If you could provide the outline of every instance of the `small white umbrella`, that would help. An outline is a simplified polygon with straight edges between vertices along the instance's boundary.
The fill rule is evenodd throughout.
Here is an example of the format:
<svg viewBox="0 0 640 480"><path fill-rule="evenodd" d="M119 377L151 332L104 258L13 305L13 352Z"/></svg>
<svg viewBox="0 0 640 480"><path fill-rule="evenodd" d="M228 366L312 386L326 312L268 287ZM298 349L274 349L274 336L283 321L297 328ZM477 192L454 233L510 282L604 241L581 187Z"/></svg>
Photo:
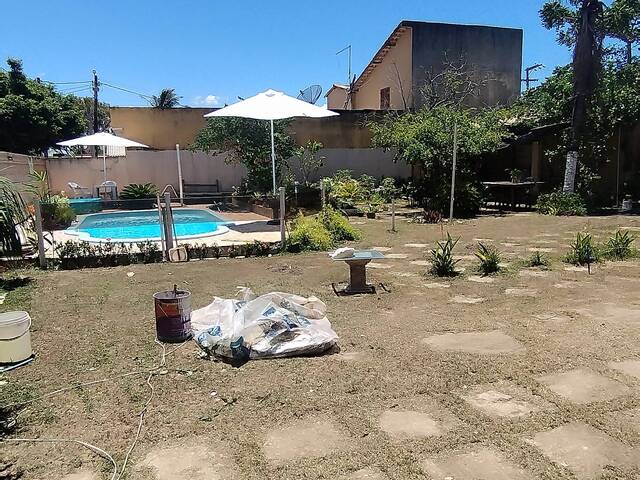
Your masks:
<svg viewBox="0 0 640 480"><path fill-rule="evenodd" d="M283 93L270 89L234 104L208 114L204 117L239 117L270 121L271 137L272 175L274 194L276 194L276 180L274 126L273 121L283 119L296 117L320 118L340 115L338 113L316 106L304 101L288 96Z"/></svg>
<svg viewBox="0 0 640 480"><path fill-rule="evenodd" d="M99 146L104 147L103 152L104 181L107 182L106 167L106 147L137 147L148 148L148 146L134 141L105 132L100 132L94 134L56 143L60 146Z"/></svg>

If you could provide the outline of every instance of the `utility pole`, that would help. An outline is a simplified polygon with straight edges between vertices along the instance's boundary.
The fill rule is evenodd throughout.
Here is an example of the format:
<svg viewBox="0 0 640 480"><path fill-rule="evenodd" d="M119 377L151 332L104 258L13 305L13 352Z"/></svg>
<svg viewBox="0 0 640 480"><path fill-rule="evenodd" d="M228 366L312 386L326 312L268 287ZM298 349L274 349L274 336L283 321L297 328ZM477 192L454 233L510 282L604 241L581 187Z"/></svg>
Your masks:
<svg viewBox="0 0 640 480"><path fill-rule="evenodd" d="M93 134L98 133L98 100L99 84L97 75L96 70L93 70L93 80L92 84L93 94ZM93 146L94 157L98 158L98 146Z"/></svg>
<svg viewBox="0 0 640 480"><path fill-rule="evenodd" d="M531 83L539 81L539 79L535 78L531 78L531 72L546 67L542 64L536 64L534 65L526 68L525 71L525 78L521 80L526 86L526 90L529 90L531 86Z"/></svg>
<svg viewBox="0 0 640 480"><path fill-rule="evenodd" d="M93 108L93 129L94 133L98 133L98 100L99 84L97 75L96 70L93 70L93 97L94 103Z"/></svg>

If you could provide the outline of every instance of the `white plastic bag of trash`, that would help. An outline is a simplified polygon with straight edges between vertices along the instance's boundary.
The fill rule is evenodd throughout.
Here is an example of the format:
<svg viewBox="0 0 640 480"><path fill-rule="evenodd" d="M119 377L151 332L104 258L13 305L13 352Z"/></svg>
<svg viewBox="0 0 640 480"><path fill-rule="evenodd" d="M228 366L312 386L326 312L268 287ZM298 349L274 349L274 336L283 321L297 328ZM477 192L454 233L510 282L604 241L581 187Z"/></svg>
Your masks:
<svg viewBox="0 0 640 480"><path fill-rule="evenodd" d="M205 307L192 312L191 324L195 339L200 348L210 356L239 361L243 360L319 354L335 346L338 338L326 316L326 305L315 297L304 297L287 293L275 292L256 297L249 288L240 287L239 299L224 299L215 297L212 303Z"/></svg>

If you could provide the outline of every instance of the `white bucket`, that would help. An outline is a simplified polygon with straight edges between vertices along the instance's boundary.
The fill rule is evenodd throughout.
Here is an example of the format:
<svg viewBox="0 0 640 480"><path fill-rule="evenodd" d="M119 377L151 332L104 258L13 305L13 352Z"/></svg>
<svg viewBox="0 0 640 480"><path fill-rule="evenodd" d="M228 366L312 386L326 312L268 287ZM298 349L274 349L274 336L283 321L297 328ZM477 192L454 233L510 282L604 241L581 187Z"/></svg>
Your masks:
<svg viewBox="0 0 640 480"><path fill-rule="evenodd" d="M0 363L16 363L28 359L32 354L30 334L31 319L28 313L23 311L15 311L0 314Z"/></svg>

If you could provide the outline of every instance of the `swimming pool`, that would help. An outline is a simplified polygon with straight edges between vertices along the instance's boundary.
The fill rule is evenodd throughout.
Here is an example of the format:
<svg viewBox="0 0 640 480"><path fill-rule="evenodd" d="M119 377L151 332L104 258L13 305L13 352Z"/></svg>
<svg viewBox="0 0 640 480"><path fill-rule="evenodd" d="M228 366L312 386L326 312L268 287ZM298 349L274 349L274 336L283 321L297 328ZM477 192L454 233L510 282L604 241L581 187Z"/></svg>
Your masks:
<svg viewBox="0 0 640 480"><path fill-rule="evenodd" d="M83 218L77 226L67 229L66 233L77 236L82 240L93 242L115 241L120 242L133 242L149 240L160 241L160 234L159 215L157 210L133 211L90 214ZM224 221L210 211L201 209L173 209L175 231L178 239L190 239L222 234L228 232L228 228L223 225Z"/></svg>

